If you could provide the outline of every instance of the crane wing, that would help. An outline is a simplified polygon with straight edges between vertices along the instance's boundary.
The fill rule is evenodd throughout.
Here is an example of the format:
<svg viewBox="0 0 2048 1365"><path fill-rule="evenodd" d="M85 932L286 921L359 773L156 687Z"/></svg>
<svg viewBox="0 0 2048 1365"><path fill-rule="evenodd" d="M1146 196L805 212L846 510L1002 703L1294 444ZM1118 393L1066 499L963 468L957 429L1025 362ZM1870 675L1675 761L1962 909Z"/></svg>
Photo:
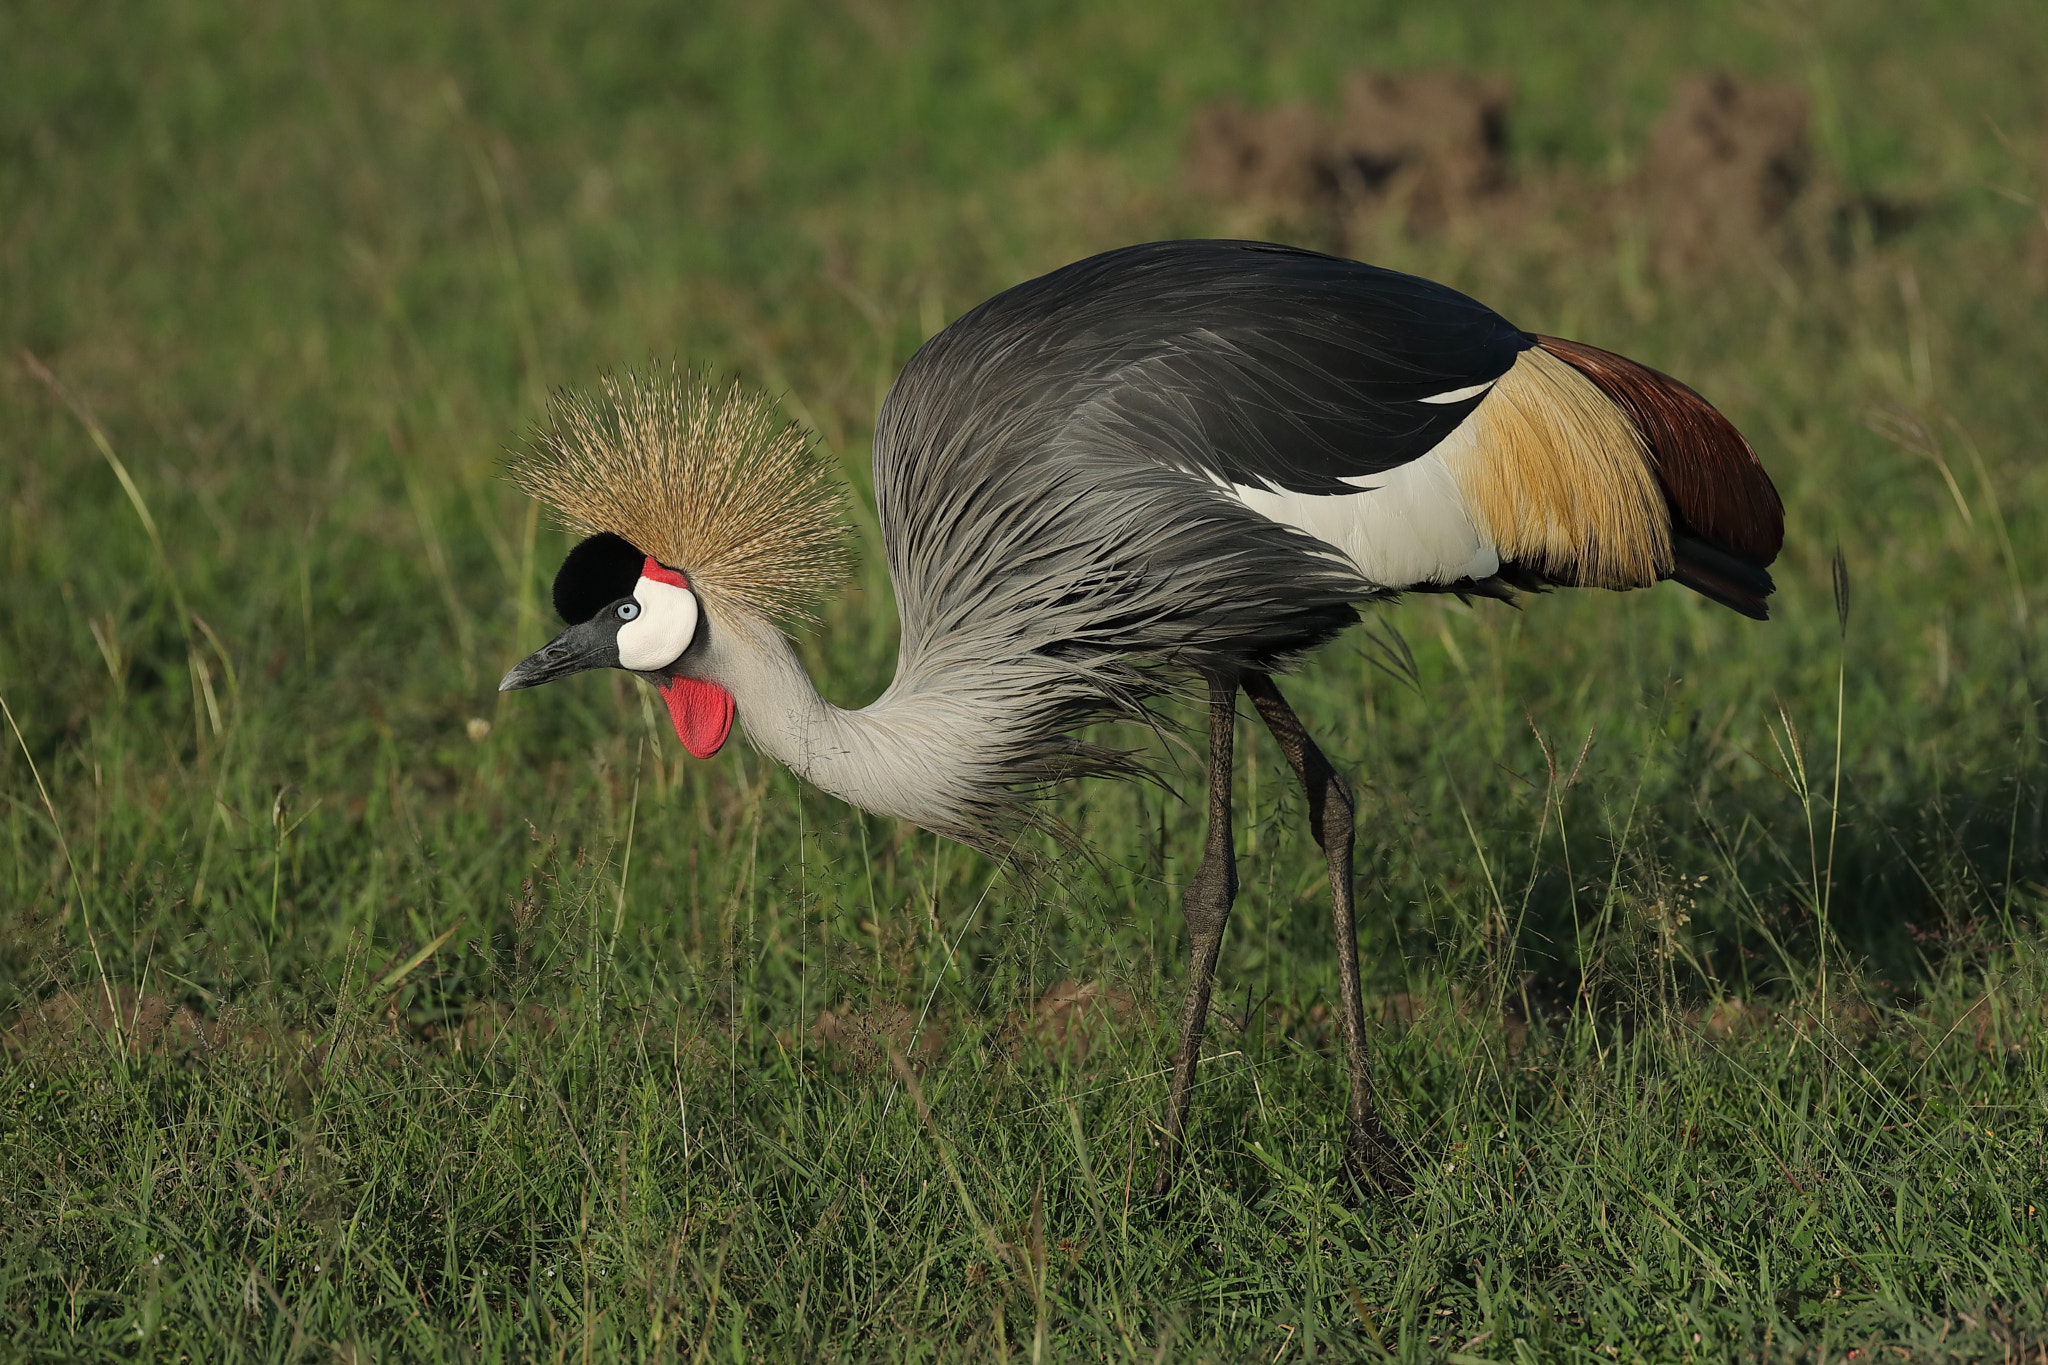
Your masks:
<svg viewBox="0 0 2048 1365"><path fill-rule="evenodd" d="M1345 602L1412 588L1491 592L1555 584L1632 588L1672 577L1739 611L1762 616L1783 519L1776 494L1746 443L1703 399L1668 377L1596 349L1529 335L1465 294L1430 281L1297 248L1249 242L1177 241L1118 248L1007 289L941 330L906 365L877 417L874 464L877 507L898 595L905 669L971 668L1008 631L1033 658L1167 657L1212 671L1268 666L1350 620Z"/></svg>
<svg viewBox="0 0 2048 1365"><path fill-rule="evenodd" d="M1008 289L932 336L904 368L877 415L873 490L901 624L897 677L873 707L879 715L912 697L944 697L976 744L974 788L990 822L1019 800L1019 784L1125 765L1074 736L1090 720L1135 718L1168 677L1272 672L1356 620L1352 604L1411 587L1490 592L1560 583L1634 588L1671 576L1741 612L1762 616L1783 517L1774 490L1741 436L1685 386L1611 354L1527 334L1464 294L1424 280L1291 247L1196 240L1119 248Z"/></svg>
<svg viewBox="0 0 2048 1365"><path fill-rule="evenodd" d="M1066 411L1068 440L1113 444L1224 483L1312 495L1354 495L1357 479L1402 466L1441 444L1535 340L1483 305L1446 286L1405 274L1294 248L1252 242L1159 242L1105 253L1008 290L954 324L955 328L1031 337L1037 397Z"/></svg>
<svg viewBox="0 0 2048 1365"><path fill-rule="evenodd" d="M1010 289L955 322L938 351L978 356L981 373L970 387L998 437L1033 436L1013 447L1164 464L1203 479L1254 511L1338 549L1368 581L1390 589L1439 587L1505 591L1491 582L1639 587L1670 576L1743 613L1761 615L1783 520L1776 493L1746 442L1709 404L1676 380L1595 348L1525 333L1474 299L1433 281L1300 249L1256 242L1159 242L1104 253Z"/></svg>

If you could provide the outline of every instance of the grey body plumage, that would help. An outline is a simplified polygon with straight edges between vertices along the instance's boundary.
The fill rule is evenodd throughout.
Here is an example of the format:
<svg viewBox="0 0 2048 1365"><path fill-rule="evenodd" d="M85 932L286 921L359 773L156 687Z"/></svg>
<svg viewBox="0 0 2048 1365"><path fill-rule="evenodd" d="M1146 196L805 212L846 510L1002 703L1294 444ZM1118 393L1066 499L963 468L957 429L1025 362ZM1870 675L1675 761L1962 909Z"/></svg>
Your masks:
<svg viewBox="0 0 2048 1365"><path fill-rule="evenodd" d="M964 701L976 715L971 793L960 832L972 842L1003 836L1023 801L1045 780L1126 766L1121 758L1071 738L1088 721L1137 718L1144 700L1177 680L1274 668L1354 621L1351 603L1378 593L1324 544L1247 511L1207 482L1109 441L1076 435L1026 400L1005 421L945 423L945 416L1002 383L1002 376L960 375L942 351L928 368L912 364L884 407L876 442L876 495L902 622L898 674L878 705L941 697Z"/></svg>
<svg viewBox="0 0 2048 1365"><path fill-rule="evenodd" d="M898 674L883 702L907 705L920 696L967 700L981 721L961 823L943 832L985 846L1002 839L1043 780L1129 768L1122 757L1071 738L1089 721L1135 718L1145 699L1175 681L1274 671L1355 621L1352 605L1409 585L1372 584L1328 544L1251 511L1226 493L1225 474L1248 468L1326 486L1332 459L1349 455L1351 471L1385 467L1407 443L1440 441L1473 406L1422 407L1412 400L1500 374L1526 343L1496 315L1438 285L1293 249L1233 243L1159 243L1091 259L998 296L945 329L911 359L882 406L874 443L875 494L902 624ZM1285 289L1296 311L1337 312L1348 302L1328 281L1362 273L1440 311L1401 319L1382 348L1329 329L1310 346L1277 296ZM1377 373L1377 386L1350 382L1342 360Z"/></svg>

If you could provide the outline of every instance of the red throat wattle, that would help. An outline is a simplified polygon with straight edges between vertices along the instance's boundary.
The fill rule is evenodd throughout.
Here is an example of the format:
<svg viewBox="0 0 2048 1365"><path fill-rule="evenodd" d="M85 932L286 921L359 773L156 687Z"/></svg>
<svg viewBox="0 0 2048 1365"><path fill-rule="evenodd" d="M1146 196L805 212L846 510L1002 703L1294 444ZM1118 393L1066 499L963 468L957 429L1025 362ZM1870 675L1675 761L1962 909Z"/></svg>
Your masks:
<svg viewBox="0 0 2048 1365"><path fill-rule="evenodd" d="M730 693L715 684L685 677L671 677L660 686L678 737L691 756L702 759L715 755L727 739L735 718L735 702Z"/></svg>
<svg viewBox="0 0 2048 1365"><path fill-rule="evenodd" d="M674 729L687 751L695 758L709 758L717 753L728 737L735 717L735 703L731 694L715 684L685 677L670 677L660 688L670 714ZM653 556L646 556L641 577L687 590L691 586L686 575L661 564Z"/></svg>

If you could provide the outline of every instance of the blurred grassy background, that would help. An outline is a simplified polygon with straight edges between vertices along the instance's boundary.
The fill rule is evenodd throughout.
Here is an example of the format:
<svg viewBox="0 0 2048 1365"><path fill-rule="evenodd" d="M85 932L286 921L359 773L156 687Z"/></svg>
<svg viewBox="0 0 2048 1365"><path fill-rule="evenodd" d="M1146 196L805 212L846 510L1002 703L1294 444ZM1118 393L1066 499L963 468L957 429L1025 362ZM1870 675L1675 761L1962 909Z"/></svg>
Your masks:
<svg viewBox="0 0 2048 1365"><path fill-rule="evenodd" d="M2042 1324L2039 907L2046 900L2037 661L2048 276L2047 19L2027 4L1238 4L958 7L849 4L8 7L0 13L0 496L6 507L0 689L8 707L0 1006L8 1017L5 1301L18 1357L607 1354L853 1356L1193 1353L1229 1359L1282 1351L1798 1355L1877 1334L1918 1352L1970 1314L1959 1344ZM1327 650L1290 690L1364 796L1360 845L1367 971L1399 1125L1434 1161L1417 1209L1350 1214L1326 1189L1342 1095L1322 1003L1333 987L1317 858L1275 752L1246 728L1244 871L1211 1050L1235 1058L1197 1110L1206 1160L1176 1218L1118 1203L1143 1154L1180 966L1176 885L1199 848L1198 815L1169 793L1095 785L1063 803L1102 860L1024 883L957 849L806 792L740 745L696 764L623 676L500 697L494 679L548 634L544 586L567 542L496 477L552 388L651 360L717 363L776 390L865 488L869 424L895 370L942 323L999 288L1098 249L1152 237L1252 233L1333 245L1330 226L1190 198L1176 175L1189 116L1211 97L1332 99L1344 71L1456 64L1512 78L1515 175L1558 190L1516 230L1352 225L1349 250L1473 292L1520 324L1620 350L1692 382L1750 433L1789 506L1775 622L1757 627L1673 588L1490 605L1414 599ZM1709 65L1806 89L1819 174L1842 207L1817 253L1743 256L1704 276L1659 273L1634 227L1586 206L1631 173L1676 76ZM858 581L804 647L828 697L863 702L890 676L894 616L869 514ZM928 1120L877 1060L884 1035L927 1059ZM1093 982L1093 1011L1041 1003L1050 986ZM1839 630L1829 564L1839 546L1852 588Z"/></svg>

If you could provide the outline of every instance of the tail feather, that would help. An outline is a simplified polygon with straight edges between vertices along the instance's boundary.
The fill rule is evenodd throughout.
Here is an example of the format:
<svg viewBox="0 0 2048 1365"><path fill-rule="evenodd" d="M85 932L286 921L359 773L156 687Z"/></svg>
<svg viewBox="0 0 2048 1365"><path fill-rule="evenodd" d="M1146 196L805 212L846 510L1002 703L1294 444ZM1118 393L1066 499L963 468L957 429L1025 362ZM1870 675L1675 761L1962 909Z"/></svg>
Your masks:
<svg viewBox="0 0 2048 1365"><path fill-rule="evenodd" d="M1783 547L1783 508L1778 493L1747 441L1726 418L1684 383L1611 352L1559 338L1538 337L1538 345L1585 376L1628 416L1648 446L1653 470L1672 510L1674 579L1716 601L1761 620L1765 615L1764 599L1774 588L1766 569Z"/></svg>
<svg viewBox="0 0 2048 1365"><path fill-rule="evenodd" d="M1728 552L1704 540L1681 532L1673 536L1674 565L1671 577L1683 585L1752 619L1768 620L1767 600L1776 586L1767 569L1752 560Z"/></svg>

